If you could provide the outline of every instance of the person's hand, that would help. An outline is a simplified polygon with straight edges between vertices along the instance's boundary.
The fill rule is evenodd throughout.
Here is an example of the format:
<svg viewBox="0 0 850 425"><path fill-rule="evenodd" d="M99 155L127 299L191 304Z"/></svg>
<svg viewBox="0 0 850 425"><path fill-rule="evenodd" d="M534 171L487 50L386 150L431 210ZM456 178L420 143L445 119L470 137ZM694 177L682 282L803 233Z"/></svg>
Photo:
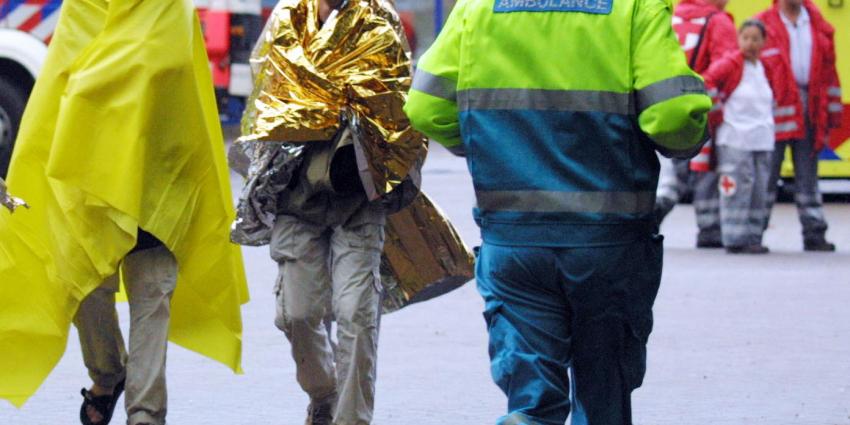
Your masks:
<svg viewBox="0 0 850 425"><path fill-rule="evenodd" d="M29 206L21 199L10 196L7 192L7 188L4 180L0 178L0 204L8 209L13 212L18 207L22 207L29 208Z"/></svg>

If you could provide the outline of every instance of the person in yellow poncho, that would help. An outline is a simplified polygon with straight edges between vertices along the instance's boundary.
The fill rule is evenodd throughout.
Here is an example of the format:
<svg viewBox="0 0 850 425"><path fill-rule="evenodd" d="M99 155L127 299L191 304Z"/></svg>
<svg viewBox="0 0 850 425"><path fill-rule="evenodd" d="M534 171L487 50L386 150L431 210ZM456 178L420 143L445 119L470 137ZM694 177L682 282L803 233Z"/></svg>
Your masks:
<svg viewBox="0 0 850 425"><path fill-rule="evenodd" d="M66 0L42 71L25 112L8 179L16 194L30 202L33 208L10 214L0 210L0 398L20 406L35 392L63 354L72 320L78 325L86 364L96 385L84 391L85 401L79 417L83 423L107 424L125 379L128 424L162 424L165 420L165 337L240 371L241 353L241 306L248 298L240 250L229 242L229 225L235 216L206 52L198 20L190 0ZM131 329L128 360L117 324L113 298L121 272L130 303Z"/></svg>

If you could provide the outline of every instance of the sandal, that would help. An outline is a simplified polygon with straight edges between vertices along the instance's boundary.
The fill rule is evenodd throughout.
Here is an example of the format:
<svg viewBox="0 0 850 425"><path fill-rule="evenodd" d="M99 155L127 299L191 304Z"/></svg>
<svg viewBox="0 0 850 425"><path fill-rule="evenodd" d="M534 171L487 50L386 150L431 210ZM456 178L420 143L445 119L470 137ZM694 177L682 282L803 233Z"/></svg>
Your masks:
<svg viewBox="0 0 850 425"><path fill-rule="evenodd" d="M80 410L80 420L83 425L107 425L111 421L117 402L124 390L125 381L123 380L114 387L112 395L95 396L84 387L81 391L84 400ZM102 417L101 421L96 423L91 421L87 413L87 406L93 407Z"/></svg>

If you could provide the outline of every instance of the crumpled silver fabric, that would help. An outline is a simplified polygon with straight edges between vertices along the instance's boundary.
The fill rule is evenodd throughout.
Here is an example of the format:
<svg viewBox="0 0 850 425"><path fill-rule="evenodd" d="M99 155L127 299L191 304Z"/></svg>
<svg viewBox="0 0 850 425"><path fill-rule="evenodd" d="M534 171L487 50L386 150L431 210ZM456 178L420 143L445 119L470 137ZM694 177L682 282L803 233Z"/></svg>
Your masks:
<svg viewBox="0 0 850 425"><path fill-rule="evenodd" d="M269 244L272 230L278 209L277 204L278 195L288 186L303 160L304 144L298 144L279 142L243 142L233 144L230 149L229 160L232 168L247 179L237 206L237 217L231 227L231 240L239 245L260 246Z"/></svg>
<svg viewBox="0 0 850 425"><path fill-rule="evenodd" d="M14 212L16 208L21 207L29 208L29 207L24 200L11 196L7 191L7 187L5 181L0 177L0 205L7 208L9 211Z"/></svg>

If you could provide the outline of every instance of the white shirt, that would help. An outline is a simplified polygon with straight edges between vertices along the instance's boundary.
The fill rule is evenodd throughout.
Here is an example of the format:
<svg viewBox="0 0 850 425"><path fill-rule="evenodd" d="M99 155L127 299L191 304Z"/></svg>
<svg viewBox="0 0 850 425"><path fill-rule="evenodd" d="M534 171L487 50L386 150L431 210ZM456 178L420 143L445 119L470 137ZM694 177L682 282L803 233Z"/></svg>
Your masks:
<svg viewBox="0 0 850 425"><path fill-rule="evenodd" d="M786 28L789 35L790 45L790 58L794 76L798 85L805 87L809 85L810 79L810 69L812 57L813 41L810 16L805 7L802 7L796 23L796 25L780 11L780 16Z"/></svg>
<svg viewBox="0 0 850 425"><path fill-rule="evenodd" d="M727 100L724 106L724 121L719 128L717 134L717 141L718 145L749 151L773 151L775 142L775 124L773 114L773 93L766 75L765 68L760 61L754 64L745 60L742 79L739 85Z"/></svg>

